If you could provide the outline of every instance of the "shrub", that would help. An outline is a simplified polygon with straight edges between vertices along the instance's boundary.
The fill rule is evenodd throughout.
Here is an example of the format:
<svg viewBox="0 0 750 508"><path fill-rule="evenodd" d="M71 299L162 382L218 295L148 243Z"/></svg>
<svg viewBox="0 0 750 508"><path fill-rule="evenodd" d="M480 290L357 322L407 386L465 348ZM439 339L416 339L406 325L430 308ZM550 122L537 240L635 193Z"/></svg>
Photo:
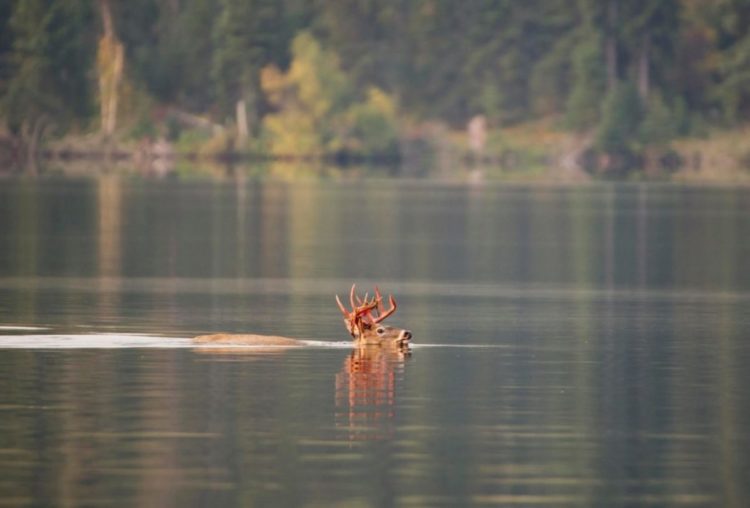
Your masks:
<svg viewBox="0 0 750 508"><path fill-rule="evenodd" d="M596 144L599 149L611 153L622 153L631 151L638 131L642 116L641 107L641 101L635 86L628 81L619 85L607 95L603 104L601 119L596 138Z"/></svg>

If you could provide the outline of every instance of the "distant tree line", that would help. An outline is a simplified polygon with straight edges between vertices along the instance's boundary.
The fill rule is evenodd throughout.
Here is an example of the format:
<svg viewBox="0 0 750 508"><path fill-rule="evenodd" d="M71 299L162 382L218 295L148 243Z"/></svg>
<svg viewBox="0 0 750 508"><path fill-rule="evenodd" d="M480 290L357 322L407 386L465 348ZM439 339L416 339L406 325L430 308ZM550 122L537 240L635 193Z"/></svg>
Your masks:
<svg viewBox="0 0 750 508"><path fill-rule="evenodd" d="M460 128L474 115L483 114L494 127L552 116L562 128L594 133L599 148L614 152L644 145L663 144L676 137L702 133L711 127L733 127L750 119L750 0L71 0L0 0L0 115L11 132L32 131L45 119L60 133L94 131L106 123L102 112L116 108L146 132L156 110L168 106L225 124L233 123L241 103L252 137L295 123L294 113L307 118L313 131L327 120L325 144L342 132L379 136L378 145L391 144L392 128L382 123L397 114L416 120L439 120ZM293 58L310 58L310 76L293 75ZM113 62L120 44L125 54L121 79ZM313 75L324 89L303 89ZM119 102L110 100L108 88L116 87ZM106 43L108 16L111 21L110 38Z"/></svg>

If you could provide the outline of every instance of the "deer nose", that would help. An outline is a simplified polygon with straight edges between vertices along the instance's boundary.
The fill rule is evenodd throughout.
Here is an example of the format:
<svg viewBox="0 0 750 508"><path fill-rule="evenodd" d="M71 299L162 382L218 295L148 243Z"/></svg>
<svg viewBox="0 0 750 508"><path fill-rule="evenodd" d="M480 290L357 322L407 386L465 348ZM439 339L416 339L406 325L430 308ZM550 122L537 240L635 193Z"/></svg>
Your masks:
<svg viewBox="0 0 750 508"><path fill-rule="evenodd" d="M408 341L409 340L412 338L412 333L408 330L403 330L401 334L402 340Z"/></svg>

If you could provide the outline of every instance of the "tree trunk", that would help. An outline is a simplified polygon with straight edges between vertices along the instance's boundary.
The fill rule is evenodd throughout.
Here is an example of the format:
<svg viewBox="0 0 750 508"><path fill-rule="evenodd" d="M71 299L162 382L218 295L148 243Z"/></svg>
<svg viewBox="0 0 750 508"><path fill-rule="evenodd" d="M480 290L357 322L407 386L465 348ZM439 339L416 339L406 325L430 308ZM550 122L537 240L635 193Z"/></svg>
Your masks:
<svg viewBox="0 0 750 508"><path fill-rule="evenodd" d="M21 142L24 151L22 163L23 163L25 172L29 174L36 175L38 172L37 160L40 142L47 127L47 122L45 116L43 115L31 121L32 123L24 121L21 128Z"/></svg>
<svg viewBox="0 0 750 508"><path fill-rule="evenodd" d="M102 17L103 29L103 33L104 37L114 37L114 27L112 14L111 10L111 6L109 0L99 0L100 12Z"/></svg>
<svg viewBox="0 0 750 508"><path fill-rule="evenodd" d="M99 42L97 58L97 68L99 76L101 126L102 132L108 136L112 135L116 129L119 92L124 66L124 47L115 34L111 8L109 0L99 0L100 11L102 16L103 34Z"/></svg>
<svg viewBox="0 0 750 508"><path fill-rule="evenodd" d="M618 80L618 58L617 35L616 29L617 25L617 0L609 0L607 7L607 31L605 51L607 80L607 88L608 92L612 92L616 88Z"/></svg>
<svg viewBox="0 0 750 508"><path fill-rule="evenodd" d="M238 139L239 141L244 142L248 137L249 133L246 104L244 100L239 100L236 104L236 116Z"/></svg>
<svg viewBox="0 0 750 508"><path fill-rule="evenodd" d="M638 88L639 94L645 106L647 106L648 97L650 89L650 35L647 33L643 35L638 62Z"/></svg>

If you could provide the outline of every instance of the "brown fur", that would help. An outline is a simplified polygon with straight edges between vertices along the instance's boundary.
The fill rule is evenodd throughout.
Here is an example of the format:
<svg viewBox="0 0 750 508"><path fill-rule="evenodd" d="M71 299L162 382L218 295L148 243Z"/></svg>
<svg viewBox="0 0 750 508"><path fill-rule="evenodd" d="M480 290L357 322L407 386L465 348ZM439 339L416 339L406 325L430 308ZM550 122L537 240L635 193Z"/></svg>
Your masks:
<svg viewBox="0 0 750 508"><path fill-rule="evenodd" d="M239 334L217 333L218 334L203 335L193 338L194 342L202 344L237 345L260 346L276 347L277 346L295 346L299 347L307 345L303 341L279 336L262 335L252 334Z"/></svg>

